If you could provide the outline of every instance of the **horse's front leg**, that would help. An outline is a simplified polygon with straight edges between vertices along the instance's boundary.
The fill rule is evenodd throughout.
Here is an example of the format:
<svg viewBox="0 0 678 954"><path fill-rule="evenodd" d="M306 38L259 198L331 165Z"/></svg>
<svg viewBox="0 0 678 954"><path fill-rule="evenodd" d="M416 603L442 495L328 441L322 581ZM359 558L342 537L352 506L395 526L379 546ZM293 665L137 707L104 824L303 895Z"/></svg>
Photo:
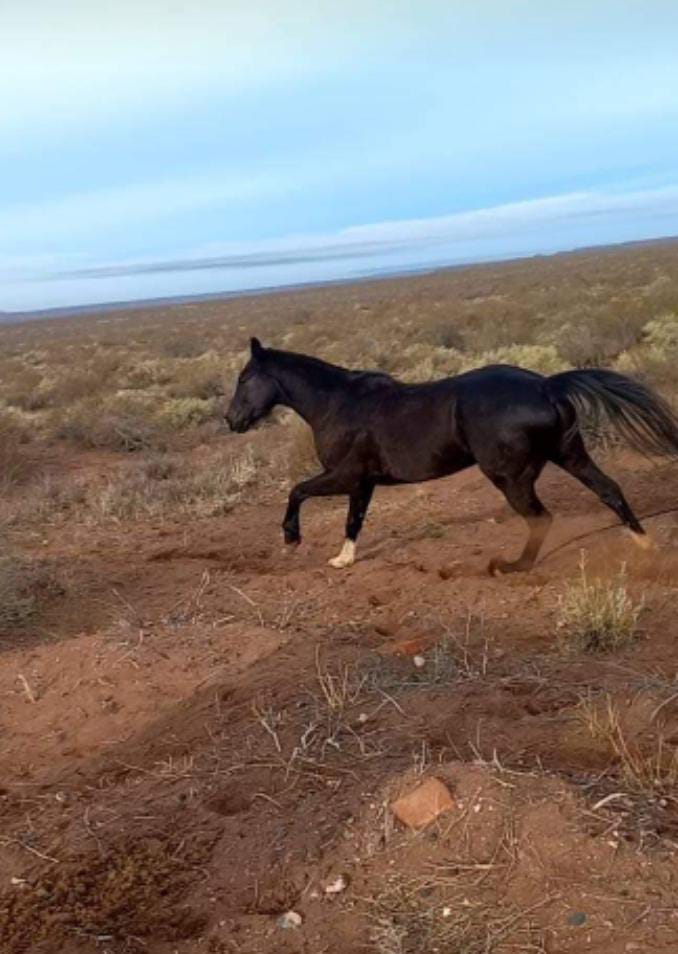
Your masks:
<svg viewBox="0 0 678 954"><path fill-rule="evenodd" d="M302 503L309 497L318 496L329 496L343 494L352 495L357 489L360 483L360 476L352 468L343 468L333 471L328 471L297 484L290 492L287 509L282 524L285 543L293 545L301 542L300 519L300 511Z"/></svg>
<svg viewBox="0 0 678 954"><path fill-rule="evenodd" d="M286 544L296 544L301 542L301 530L299 518L302 503L310 497L330 497L340 494L348 494L350 499L348 518L346 522L346 541L341 554L332 561L332 567L348 566L353 562L355 550L355 542L360 531L371 498L374 485L363 477L359 469L346 462L341 468L323 473L297 484L290 493L283 521L283 531Z"/></svg>
<svg viewBox="0 0 678 954"><path fill-rule="evenodd" d="M348 515L347 515L345 540L341 551L337 556L329 560L329 564L334 568L341 569L352 565L355 561L356 543L364 521L375 487L373 481L364 479L350 495Z"/></svg>

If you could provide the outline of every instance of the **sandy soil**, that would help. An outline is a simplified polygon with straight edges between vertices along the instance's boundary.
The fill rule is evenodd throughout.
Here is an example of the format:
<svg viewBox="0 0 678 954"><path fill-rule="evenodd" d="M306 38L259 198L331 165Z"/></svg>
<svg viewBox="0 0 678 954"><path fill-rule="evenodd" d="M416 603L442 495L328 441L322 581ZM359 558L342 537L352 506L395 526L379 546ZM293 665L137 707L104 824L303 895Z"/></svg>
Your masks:
<svg viewBox="0 0 678 954"><path fill-rule="evenodd" d="M341 544L344 504L325 500L307 504L302 547L283 553L279 530L283 491L254 495L225 517L186 524L145 524L110 531L74 525L21 541L25 552L58 568L68 584L30 631L3 637L0 647L0 948L4 952L104 952L280 954L521 951L564 953L678 952L678 798L669 784L640 786L582 716L607 699L619 708L629 746L649 760L661 739L661 760L678 744L678 670L675 643L678 519L674 512L647 521L660 549L651 554L640 553L617 527L596 500L566 476L551 470L542 479L543 498L559 516L539 565L527 575L495 579L485 573L490 556L518 551L524 531L483 476L474 470L445 482L378 492L353 568L338 572L325 565ZM627 560L631 592L646 597L639 641L622 653L597 657L563 654L557 643L558 598L575 573L583 546L592 572L611 573ZM430 774L448 783L455 807L421 834L402 830L388 809L391 800ZM620 457L610 465L642 515L676 504L676 467L652 467ZM109 465L101 454L52 464L89 469L94 477ZM301 927L284 929L277 919L291 909L301 915ZM323 887L341 874L348 885L334 896ZM417 670L413 653L427 661Z"/></svg>

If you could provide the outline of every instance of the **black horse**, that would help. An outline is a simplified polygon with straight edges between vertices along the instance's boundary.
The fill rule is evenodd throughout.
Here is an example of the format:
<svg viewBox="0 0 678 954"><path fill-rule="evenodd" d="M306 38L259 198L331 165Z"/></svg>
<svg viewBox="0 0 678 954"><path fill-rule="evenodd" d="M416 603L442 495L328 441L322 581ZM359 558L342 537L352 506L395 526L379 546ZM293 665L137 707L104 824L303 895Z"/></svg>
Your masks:
<svg viewBox="0 0 678 954"><path fill-rule="evenodd" d="M250 358L241 373L226 418L231 430L243 433L280 403L293 409L311 426L323 472L293 487L283 522L285 543L300 543L300 506L311 496L349 495L345 545L330 565L340 568L353 564L357 541L375 486L419 482L452 474L475 464L504 495L515 511L526 519L530 534L521 555L514 563L494 558L489 565L490 572L524 571L533 566L552 519L535 492L535 483L546 463L553 462L590 488L615 513L641 546L649 546L649 540L618 485L598 468L586 450L578 424L581 412L605 415L632 447L645 454L678 455L678 420L664 400L641 383L618 373L600 369L573 370L547 377L514 366L494 365L430 383L404 384L383 373L348 370L305 355L265 348L253 337Z"/></svg>

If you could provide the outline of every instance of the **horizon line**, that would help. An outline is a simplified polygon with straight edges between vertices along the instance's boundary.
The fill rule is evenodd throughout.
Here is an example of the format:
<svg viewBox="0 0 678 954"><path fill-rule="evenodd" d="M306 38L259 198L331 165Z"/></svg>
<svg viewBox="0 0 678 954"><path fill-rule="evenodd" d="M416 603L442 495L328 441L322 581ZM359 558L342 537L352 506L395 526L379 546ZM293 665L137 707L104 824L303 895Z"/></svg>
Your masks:
<svg viewBox="0 0 678 954"><path fill-rule="evenodd" d="M269 295L319 288L385 281L447 271L547 258L554 258L605 250L613 251L649 245L678 243L678 234L615 242L605 242L559 249L550 251L500 255L408 267L374 269L364 274L338 278L319 279L302 282L202 293L116 300L68 306L57 306L48 308L6 311L0 310L0 324L11 324L26 321L110 312L177 305Z"/></svg>

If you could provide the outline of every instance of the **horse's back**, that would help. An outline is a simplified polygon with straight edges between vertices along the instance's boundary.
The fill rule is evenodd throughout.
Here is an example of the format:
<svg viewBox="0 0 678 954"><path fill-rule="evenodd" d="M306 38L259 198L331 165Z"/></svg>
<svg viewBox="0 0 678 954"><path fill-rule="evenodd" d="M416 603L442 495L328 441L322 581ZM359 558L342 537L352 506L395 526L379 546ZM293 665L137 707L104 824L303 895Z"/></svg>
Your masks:
<svg viewBox="0 0 678 954"><path fill-rule="evenodd" d="M458 378L457 414L460 427L470 450L481 465L490 457L494 460L508 454L517 461L525 453L549 456L558 443L562 429L561 412L549 395L545 377L535 372L513 366L495 365L476 370Z"/></svg>
<svg viewBox="0 0 678 954"><path fill-rule="evenodd" d="M529 370L507 365L494 365L476 369L457 376L419 384L403 384L387 376L367 375L356 380L339 408L337 421L347 432L364 434L372 450L370 457L376 461L381 481L406 482L426 480L452 473L473 463L503 457L507 449L520 455L537 445L547 447L556 438L559 422L558 410L549 398L543 376Z"/></svg>

